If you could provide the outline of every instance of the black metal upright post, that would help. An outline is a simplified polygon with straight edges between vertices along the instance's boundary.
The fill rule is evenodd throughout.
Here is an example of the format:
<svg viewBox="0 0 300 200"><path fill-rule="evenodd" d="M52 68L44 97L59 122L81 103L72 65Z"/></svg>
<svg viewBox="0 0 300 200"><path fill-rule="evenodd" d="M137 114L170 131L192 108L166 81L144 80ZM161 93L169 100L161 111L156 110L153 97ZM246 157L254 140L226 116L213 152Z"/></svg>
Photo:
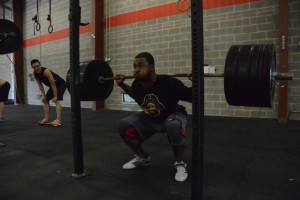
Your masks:
<svg viewBox="0 0 300 200"><path fill-rule="evenodd" d="M73 177L78 178L83 177L85 174L84 169L82 139L81 115L80 94L80 82L79 53L79 27L80 23L81 11L79 5L79 0L70 0L70 12L69 16L70 26L70 82L71 100L72 122L73 151L74 163L74 172L72 175Z"/></svg>
<svg viewBox="0 0 300 200"><path fill-rule="evenodd" d="M193 89L193 109L192 113L193 117L192 126L192 130L193 134L192 139L192 172L191 195L191 200L203 200L203 172L204 150L204 67L203 28L203 4L202 0L192 0L191 13L192 41L192 63L193 83L192 81Z"/></svg>

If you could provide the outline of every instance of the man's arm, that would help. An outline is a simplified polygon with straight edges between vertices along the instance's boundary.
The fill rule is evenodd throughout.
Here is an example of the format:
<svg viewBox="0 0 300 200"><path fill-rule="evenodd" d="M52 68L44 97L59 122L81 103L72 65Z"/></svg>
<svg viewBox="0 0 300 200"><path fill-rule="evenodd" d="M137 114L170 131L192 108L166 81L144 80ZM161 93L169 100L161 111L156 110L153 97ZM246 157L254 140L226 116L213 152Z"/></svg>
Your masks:
<svg viewBox="0 0 300 200"><path fill-rule="evenodd" d="M180 96L178 96L180 100L186 101L192 103L192 87L187 87L183 82L178 79L174 78L172 84L174 88L174 92L179 95Z"/></svg>
<svg viewBox="0 0 300 200"><path fill-rule="evenodd" d="M131 86L127 85L129 84L122 83L124 84L118 85L132 98L133 98L132 89L131 91Z"/></svg>
<svg viewBox="0 0 300 200"><path fill-rule="evenodd" d="M57 96L57 89L54 78L53 78L52 74L49 69L46 69L44 72L44 76L47 77L50 83L50 86L53 92L54 97L53 98L56 102Z"/></svg>
<svg viewBox="0 0 300 200"><path fill-rule="evenodd" d="M45 91L43 86L41 82L37 79L35 79L37 84L38 84L38 86L41 92L43 97L45 97Z"/></svg>
<svg viewBox="0 0 300 200"><path fill-rule="evenodd" d="M123 75L116 75L115 82L116 80L117 85L123 89L131 98L133 98L133 94L132 91L131 86L127 85L129 84L124 83L125 79L125 76Z"/></svg>

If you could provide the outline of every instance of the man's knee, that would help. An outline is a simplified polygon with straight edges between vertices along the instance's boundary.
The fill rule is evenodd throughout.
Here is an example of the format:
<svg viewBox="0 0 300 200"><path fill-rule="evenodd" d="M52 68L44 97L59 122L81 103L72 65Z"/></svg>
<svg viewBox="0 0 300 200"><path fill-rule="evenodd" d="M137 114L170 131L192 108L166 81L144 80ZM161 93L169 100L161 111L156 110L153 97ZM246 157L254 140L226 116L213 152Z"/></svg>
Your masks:
<svg viewBox="0 0 300 200"><path fill-rule="evenodd" d="M119 124L119 133L121 137L124 141L130 141L138 139L138 135L136 130L131 124L126 121L127 120L122 119Z"/></svg>
<svg viewBox="0 0 300 200"><path fill-rule="evenodd" d="M166 122L166 127L169 143L173 146L180 146L184 144L185 142L186 134L185 129L180 121L176 119L171 119Z"/></svg>

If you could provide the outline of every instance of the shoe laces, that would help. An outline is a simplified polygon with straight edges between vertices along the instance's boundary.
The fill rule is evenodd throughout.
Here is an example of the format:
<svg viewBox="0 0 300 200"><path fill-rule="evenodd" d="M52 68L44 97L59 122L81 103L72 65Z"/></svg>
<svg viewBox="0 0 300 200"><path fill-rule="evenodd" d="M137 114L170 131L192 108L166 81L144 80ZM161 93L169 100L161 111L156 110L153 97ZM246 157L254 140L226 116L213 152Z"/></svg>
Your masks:
<svg viewBox="0 0 300 200"><path fill-rule="evenodd" d="M142 158L137 155L135 155L134 161L140 161Z"/></svg>
<svg viewBox="0 0 300 200"><path fill-rule="evenodd" d="M177 170L178 173L185 173L186 172L186 168L187 164L182 161L180 162L175 162L174 165Z"/></svg>
<svg viewBox="0 0 300 200"><path fill-rule="evenodd" d="M143 158L137 155L135 155L135 160L138 161L142 161L147 160L147 158Z"/></svg>

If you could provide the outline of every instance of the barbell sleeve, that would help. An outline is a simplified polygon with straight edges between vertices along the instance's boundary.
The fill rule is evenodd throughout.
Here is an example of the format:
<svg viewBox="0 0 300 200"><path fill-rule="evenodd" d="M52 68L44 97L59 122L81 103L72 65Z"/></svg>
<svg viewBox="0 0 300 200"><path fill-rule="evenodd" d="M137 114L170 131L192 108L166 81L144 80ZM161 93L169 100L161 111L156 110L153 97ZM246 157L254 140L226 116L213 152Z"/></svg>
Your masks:
<svg viewBox="0 0 300 200"><path fill-rule="evenodd" d="M293 76L289 74L274 72L272 74L274 80L293 80Z"/></svg>

